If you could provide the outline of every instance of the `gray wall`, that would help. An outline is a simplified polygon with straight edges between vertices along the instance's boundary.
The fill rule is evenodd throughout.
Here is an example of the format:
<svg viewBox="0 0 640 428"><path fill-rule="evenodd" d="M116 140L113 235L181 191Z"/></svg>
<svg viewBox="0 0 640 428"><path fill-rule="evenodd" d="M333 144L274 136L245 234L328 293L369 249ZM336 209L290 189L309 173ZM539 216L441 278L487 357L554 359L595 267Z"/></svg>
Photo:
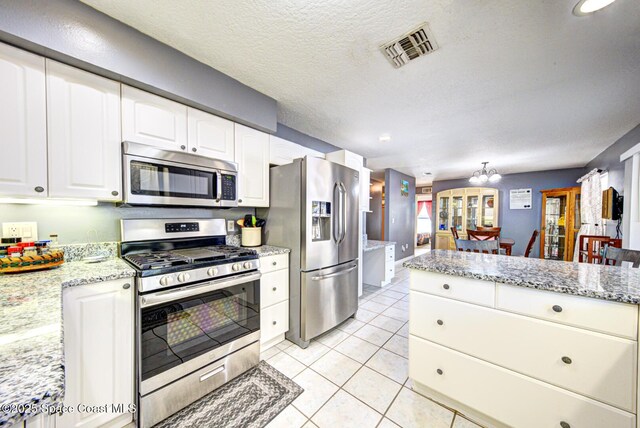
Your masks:
<svg viewBox="0 0 640 428"><path fill-rule="evenodd" d="M278 122L277 127L277 131L275 135L282 138L323 153L327 153L340 150L340 148L317 138L308 135L286 126Z"/></svg>
<svg viewBox="0 0 640 428"><path fill-rule="evenodd" d="M613 187L622 194L624 185L624 163L620 163L620 155L628 150L640 142L640 124L619 139L612 145L603 151L586 165L587 171L596 168L609 171L609 185Z"/></svg>
<svg viewBox="0 0 640 428"><path fill-rule="evenodd" d="M144 89L188 105L223 116L267 132L275 132L277 127L277 101L204 64L76 0L2 0L0 4L0 40L71 65Z"/></svg>
<svg viewBox="0 0 640 428"><path fill-rule="evenodd" d="M501 236L514 239L513 255L522 255L534 229L540 231L541 221L541 203L542 199L541 190L557 188L579 186L575 181L585 173L585 168L566 169L504 175L501 181L495 185L489 185L485 186L499 189L499 224L502 228ZM509 205L509 189L531 188L533 193L532 210L510 210ZM438 181L433 181L433 199L432 218L436 219L437 200L436 194L441 191L456 188L472 187L467 178L454 180ZM539 257L539 238L530 257ZM432 231L432 236L435 236L437 222L433 220ZM432 249L436 240L432 239Z"/></svg>
<svg viewBox="0 0 640 428"><path fill-rule="evenodd" d="M255 209L238 208L226 210L220 209L187 208L118 207L114 204L102 203L94 207L57 206L6 204L0 204L0 222L11 222L34 221L38 223L38 239L47 239L52 234L58 234L60 243L66 244L75 243L120 241L120 219L139 218L211 218L240 219L246 214L254 214ZM237 224L234 233L239 233Z"/></svg>
<svg viewBox="0 0 640 428"><path fill-rule="evenodd" d="M382 207L382 188L385 184L377 180L371 179L372 184L370 195L372 199L370 201L370 213L366 213L366 232L368 239L377 240L382 240L382 220L383 216Z"/></svg>
<svg viewBox="0 0 640 428"><path fill-rule="evenodd" d="M398 260L414 255L414 251L416 238L415 231L415 178L401 173L392 169L386 169L385 172L385 241L396 241L395 252L395 258ZM405 180L409 182L409 192L408 196L401 196L401 180ZM403 244L405 247L404 251L402 248Z"/></svg>

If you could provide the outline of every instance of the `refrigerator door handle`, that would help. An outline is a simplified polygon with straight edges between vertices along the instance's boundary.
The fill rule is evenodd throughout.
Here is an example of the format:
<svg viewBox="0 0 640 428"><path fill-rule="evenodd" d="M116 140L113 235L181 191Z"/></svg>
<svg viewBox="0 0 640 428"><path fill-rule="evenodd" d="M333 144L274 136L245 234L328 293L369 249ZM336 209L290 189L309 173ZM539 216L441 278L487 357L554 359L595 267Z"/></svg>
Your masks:
<svg viewBox="0 0 640 428"><path fill-rule="evenodd" d="M342 243L346 236L347 220L346 222L347 216L347 203L348 205L346 186L341 182L340 184L342 200L341 207L341 232L340 243Z"/></svg>
<svg viewBox="0 0 640 428"><path fill-rule="evenodd" d="M339 207L341 203L340 191L339 187L339 183L334 183L333 198L334 203L333 212L333 217L332 232L334 240L338 245L340 237L340 213L341 209ZM336 191L338 191L338 195L336 198Z"/></svg>
<svg viewBox="0 0 640 428"><path fill-rule="evenodd" d="M357 265L353 265L348 268L340 271L324 275L319 275L311 277L312 280L317 281L318 281L334 277L343 275L348 273L352 271L357 268Z"/></svg>

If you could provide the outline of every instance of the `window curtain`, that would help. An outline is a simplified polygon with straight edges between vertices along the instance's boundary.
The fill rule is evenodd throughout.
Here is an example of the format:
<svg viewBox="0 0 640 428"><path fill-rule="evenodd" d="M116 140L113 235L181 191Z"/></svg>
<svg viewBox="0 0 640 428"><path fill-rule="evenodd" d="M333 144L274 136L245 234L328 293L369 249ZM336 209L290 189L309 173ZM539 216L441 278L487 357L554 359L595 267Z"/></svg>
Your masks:
<svg viewBox="0 0 640 428"><path fill-rule="evenodd" d="M601 176L598 170L594 169L577 181L581 184L581 205L580 209L582 224L579 230L574 247L575 247L573 260L577 262L579 259L579 249L580 236L585 235L604 235L605 230L602 217L602 199Z"/></svg>
<svg viewBox="0 0 640 428"><path fill-rule="evenodd" d="M419 216L424 213L423 212L423 208L430 219L432 215L431 213L432 205L432 201L418 201L417 206L417 215Z"/></svg>
<svg viewBox="0 0 640 428"><path fill-rule="evenodd" d="M428 214L431 219L432 215L432 201L425 201L426 205L426 209Z"/></svg>

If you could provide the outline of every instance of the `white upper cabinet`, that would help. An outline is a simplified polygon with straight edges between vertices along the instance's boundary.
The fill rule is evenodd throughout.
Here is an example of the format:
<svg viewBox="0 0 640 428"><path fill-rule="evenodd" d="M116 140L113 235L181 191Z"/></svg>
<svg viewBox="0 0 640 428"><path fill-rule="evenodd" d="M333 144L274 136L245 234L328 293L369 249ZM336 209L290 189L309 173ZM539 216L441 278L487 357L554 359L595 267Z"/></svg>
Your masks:
<svg viewBox="0 0 640 428"><path fill-rule="evenodd" d="M121 162L120 147L121 143L120 112L120 83L47 59L47 95L49 196L64 198L90 198L106 201L121 201Z"/></svg>
<svg viewBox="0 0 640 428"><path fill-rule="evenodd" d="M126 85L122 85L122 140L151 145L163 149L178 151L186 151L188 146L187 131L187 106Z"/></svg>
<svg viewBox="0 0 640 428"><path fill-rule="evenodd" d="M235 124L235 160L238 164L238 206L261 207L269 207L269 135L265 133L239 124Z"/></svg>
<svg viewBox="0 0 640 428"><path fill-rule="evenodd" d="M0 153L2 153L2 165L0 169L0 196L11 196L47 197L46 115L45 74L44 58L12 47L4 44L0 44Z"/></svg>
<svg viewBox="0 0 640 428"><path fill-rule="evenodd" d="M188 107L188 149L191 153L232 162L234 161L234 123L230 121L199 110Z"/></svg>
<svg viewBox="0 0 640 428"><path fill-rule="evenodd" d="M311 149L276 136L271 135L269 136L270 142L270 164L278 165L282 165L290 163L295 159L302 158L306 155L325 159L324 153Z"/></svg>
<svg viewBox="0 0 640 428"><path fill-rule="evenodd" d="M362 167L360 175L360 200L361 210L366 211L370 211L370 176L371 170L365 167Z"/></svg>

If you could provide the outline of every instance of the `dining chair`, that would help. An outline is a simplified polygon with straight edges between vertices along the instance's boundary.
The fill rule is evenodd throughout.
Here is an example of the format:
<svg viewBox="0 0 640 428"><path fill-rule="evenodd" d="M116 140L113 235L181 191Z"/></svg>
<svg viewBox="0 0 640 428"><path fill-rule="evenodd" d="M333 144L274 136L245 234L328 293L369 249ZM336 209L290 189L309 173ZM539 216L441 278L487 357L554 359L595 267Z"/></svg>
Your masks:
<svg viewBox="0 0 640 428"><path fill-rule="evenodd" d="M452 234L454 238L455 239L459 239L459 237L457 229L455 227L451 227L450 229Z"/></svg>
<svg viewBox="0 0 640 428"><path fill-rule="evenodd" d="M524 257L529 257L533 249L533 247L539 233L538 230L534 230L526 248L524 255Z"/></svg>
<svg viewBox="0 0 640 428"><path fill-rule="evenodd" d="M494 231L472 230L467 230L467 233L470 240L485 241L498 240L500 236L500 231Z"/></svg>
<svg viewBox="0 0 640 428"><path fill-rule="evenodd" d="M495 254L499 254L500 251L499 242L498 240L472 240L456 239L455 242L457 250L462 252L489 253Z"/></svg>
<svg viewBox="0 0 640 428"><path fill-rule="evenodd" d="M592 236L587 239L586 252L587 259L587 263L592 263L601 264L602 262L604 252L606 248L610 247L621 248L622 244L622 239L616 239L606 236Z"/></svg>
<svg viewBox="0 0 640 428"><path fill-rule="evenodd" d="M617 266L621 266L623 262L628 262L632 263L632 268L636 268L640 267L640 251L636 250L625 249L608 246L605 249L604 254L602 258L602 264L607 265Z"/></svg>
<svg viewBox="0 0 640 428"><path fill-rule="evenodd" d="M476 226L476 230L481 231L491 231L500 233L501 231L501 227L490 227Z"/></svg>

